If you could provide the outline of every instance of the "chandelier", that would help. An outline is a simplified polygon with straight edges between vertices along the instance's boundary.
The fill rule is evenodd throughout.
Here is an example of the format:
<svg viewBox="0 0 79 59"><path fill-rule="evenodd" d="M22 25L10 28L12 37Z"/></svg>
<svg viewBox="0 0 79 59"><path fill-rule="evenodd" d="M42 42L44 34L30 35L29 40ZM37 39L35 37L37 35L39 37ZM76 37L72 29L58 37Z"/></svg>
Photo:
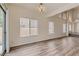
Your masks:
<svg viewBox="0 0 79 59"><path fill-rule="evenodd" d="M61 16L63 19L68 20L68 22L72 22L73 20L73 14L72 10L64 12L63 12Z"/></svg>
<svg viewBox="0 0 79 59"><path fill-rule="evenodd" d="M45 7L43 3L40 3L38 7L38 9L41 14L45 12Z"/></svg>

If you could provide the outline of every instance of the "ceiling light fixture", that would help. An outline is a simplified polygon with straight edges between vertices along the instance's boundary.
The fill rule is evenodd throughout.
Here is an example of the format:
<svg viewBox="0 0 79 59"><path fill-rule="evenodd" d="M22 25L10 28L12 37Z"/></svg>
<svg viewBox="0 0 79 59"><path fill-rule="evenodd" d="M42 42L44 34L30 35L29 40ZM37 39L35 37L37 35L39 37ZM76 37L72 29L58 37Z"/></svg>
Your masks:
<svg viewBox="0 0 79 59"><path fill-rule="evenodd" d="M45 11L45 7L43 3L40 3L38 9L41 14Z"/></svg>

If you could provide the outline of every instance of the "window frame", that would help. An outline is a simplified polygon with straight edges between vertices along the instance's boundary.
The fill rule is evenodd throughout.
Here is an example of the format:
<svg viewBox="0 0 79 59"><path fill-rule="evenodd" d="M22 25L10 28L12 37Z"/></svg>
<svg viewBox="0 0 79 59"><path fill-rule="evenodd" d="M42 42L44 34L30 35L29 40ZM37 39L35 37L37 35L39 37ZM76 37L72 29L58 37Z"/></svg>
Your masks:
<svg viewBox="0 0 79 59"><path fill-rule="evenodd" d="M34 21L36 20L34 19L30 19L29 25L30 35L31 36L35 36L39 35L38 27L39 29L38 25L39 27L38 22L38 20L35 21L37 21L37 25L35 26L37 26L37 30L38 34L36 35L31 34L32 32L31 33L31 28L33 28L31 25L31 21L35 20Z"/></svg>
<svg viewBox="0 0 79 59"><path fill-rule="evenodd" d="M38 20L36 20L37 24L37 25L33 27L31 24L33 23L30 23L34 20L35 22L35 19L25 18L26 17L21 17L20 19L20 37L24 37L35 36L39 35L39 30L38 32L39 25L38 24ZM29 19L28 22L29 22L27 28L28 26L28 33L29 31L28 36L26 34L22 36L21 35L22 35L21 32L21 18ZM32 30L33 28L37 28L37 32L36 30L37 34L32 34L33 31Z"/></svg>
<svg viewBox="0 0 79 59"><path fill-rule="evenodd" d="M54 26L54 22L50 21L48 23L48 33L50 34L54 34L55 33ZM52 28L51 30L49 29ZM52 25L52 26L51 27L51 25Z"/></svg>
<svg viewBox="0 0 79 59"><path fill-rule="evenodd" d="M67 31L67 24L65 23L63 23L63 33L66 33Z"/></svg>

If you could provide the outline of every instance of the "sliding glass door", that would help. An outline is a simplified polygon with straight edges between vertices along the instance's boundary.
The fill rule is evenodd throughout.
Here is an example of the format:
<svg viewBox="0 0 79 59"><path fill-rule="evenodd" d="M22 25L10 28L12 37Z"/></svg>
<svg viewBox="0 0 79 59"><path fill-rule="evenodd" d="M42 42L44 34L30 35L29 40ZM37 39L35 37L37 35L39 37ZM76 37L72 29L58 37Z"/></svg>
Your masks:
<svg viewBox="0 0 79 59"><path fill-rule="evenodd" d="M0 4L0 55L3 55L5 51L6 47L6 23L5 16L6 18L5 13L5 12L2 6Z"/></svg>

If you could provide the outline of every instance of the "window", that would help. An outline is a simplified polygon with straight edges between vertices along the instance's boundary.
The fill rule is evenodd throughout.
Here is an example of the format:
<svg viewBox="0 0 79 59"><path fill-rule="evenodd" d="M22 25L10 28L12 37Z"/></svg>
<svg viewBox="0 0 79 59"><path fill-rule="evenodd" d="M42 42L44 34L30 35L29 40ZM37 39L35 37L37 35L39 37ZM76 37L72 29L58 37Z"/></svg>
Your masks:
<svg viewBox="0 0 79 59"><path fill-rule="evenodd" d="M27 18L20 18L20 37L24 37L29 36L29 19Z"/></svg>
<svg viewBox="0 0 79 59"><path fill-rule="evenodd" d="M36 20L30 20L30 26L31 24L30 29L30 35L38 35L38 21Z"/></svg>
<svg viewBox="0 0 79 59"><path fill-rule="evenodd" d="M4 9L5 7L4 4L0 4L0 56L5 54L4 53L6 49L6 43L7 41L6 41L6 36L7 36L5 32L6 32L6 30L7 28L6 27L7 24L6 24L6 19L5 19L6 18L6 10ZM4 8L3 7L4 7Z"/></svg>
<svg viewBox="0 0 79 59"><path fill-rule="evenodd" d="M77 23L77 31L79 34L79 23Z"/></svg>
<svg viewBox="0 0 79 59"><path fill-rule="evenodd" d="M54 23L53 22L49 22L49 33L54 33Z"/></svg>
<svg viewBox="0 0 79 59"><path fill-rule="evenodd" d="M73 22L72 26L72 30L70 31L75 32L74 29L75 29L74 25L75 25Z"/></svg>
<svg viewBox="0 0 79 59"><path fill-rule="evenodd" d="M20 37L26 37L32 35L38 35L38 21L37 20L33 20L26 18L20 18Z"/></svg>
<svg viewBox="0 0 79 59"><path fill-rule="evenodd" d="M69 24L69 30L71 33L71 24Z"/></svg>
<svg viewBox="0 0 79 59"><path fill-rule="evenodd" d="M0 45L2 43L2 39L3 33L3 27L4 15L3 11L2 11L0 7Z"/></svg>
<svg viewBox="0 0 79 59"><path fill-rule="evenodd" d="M66 24L63 24L63 32L66 33Z"/></svg>

